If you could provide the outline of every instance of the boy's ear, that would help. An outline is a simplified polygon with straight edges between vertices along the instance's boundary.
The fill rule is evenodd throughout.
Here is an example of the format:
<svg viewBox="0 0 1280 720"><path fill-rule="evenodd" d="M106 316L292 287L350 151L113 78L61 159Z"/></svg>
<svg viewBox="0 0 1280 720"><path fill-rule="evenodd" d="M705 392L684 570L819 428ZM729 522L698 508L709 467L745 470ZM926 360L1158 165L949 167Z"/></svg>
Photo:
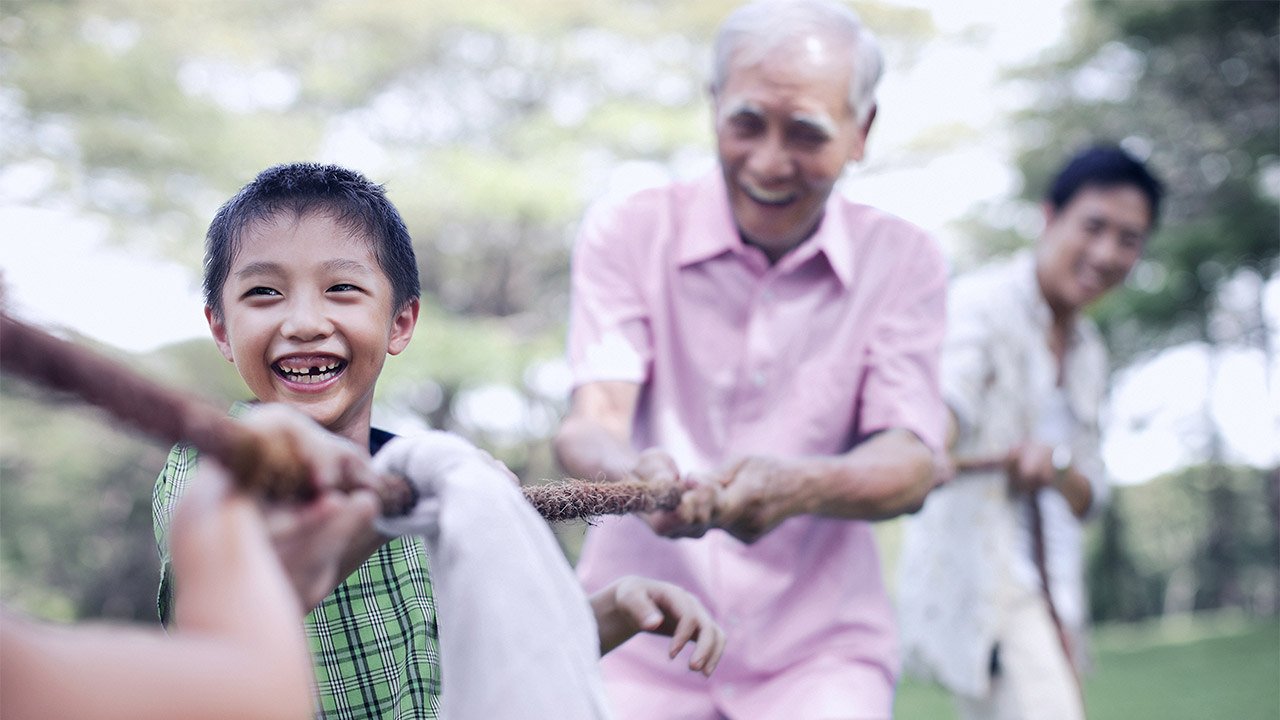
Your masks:
<svg viewBox="0 0 1280 720"><path fill-rule="evenodd" d="M411 298L392 319L391 335L389 339L387 352L391 355L397 355L405 349L412 337L419 313L420 303L418 298Z"/></svg>
<svg viewBox="0 0 1280 720"><path fill-rule="evenodd" d="M230 362L234 362L231 346L224 321L215 313L211 307L206 306L204 312L215 342L224 358Z"/></svg>

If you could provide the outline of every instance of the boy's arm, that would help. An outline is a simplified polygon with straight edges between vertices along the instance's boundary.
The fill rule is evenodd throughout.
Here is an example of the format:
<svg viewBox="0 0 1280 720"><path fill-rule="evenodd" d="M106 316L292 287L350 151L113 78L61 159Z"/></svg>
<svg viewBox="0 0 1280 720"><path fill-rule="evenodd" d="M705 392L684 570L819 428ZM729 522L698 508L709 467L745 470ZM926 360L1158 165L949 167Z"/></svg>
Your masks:
<svg viewBox="0 0 1280 720"><path fill-rule="evenodd" d="M288 504L265 509L267 529L273 546L294 586L304 607L309 610L318 605L391 538L378 533L369 522L353 529L341 511L342 491L326 492L302 510ZM318 578L316 568L332 563L335 573Z"/></svg>
<svg viewBox="0 0 1280 720"><path fill-rule="evenodd" d="M606 654L641 631L671 637L668 656L674 659L687 643L694 642L694 649L689 660L689 668L710 677L722 655L726 640L725 634L696 596L673 584L637 576L626 576L615 581L590 597L591 607L596 618L602 654Z"/></svg>

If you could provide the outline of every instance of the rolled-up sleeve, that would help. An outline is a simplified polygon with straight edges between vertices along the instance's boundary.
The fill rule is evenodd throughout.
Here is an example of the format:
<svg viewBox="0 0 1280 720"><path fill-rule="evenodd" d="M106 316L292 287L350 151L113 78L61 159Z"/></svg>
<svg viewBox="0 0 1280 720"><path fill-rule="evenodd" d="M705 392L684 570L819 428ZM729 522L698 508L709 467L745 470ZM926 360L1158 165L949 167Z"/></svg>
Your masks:
<svg viewBox="0 0 1280 720"><path fill-rule="evenodd" d="M627 223L628 213L617 205L602 203L592 207L585 216L574 246L571 269L571 294L567 352L575 386L594 381L620 381L643 382L647 376L652 358L652 339L647 306L638 274L641 253L636 245L643 241Z"/></svg>
<svg viewBox="0 0 1280 720"><path fill-rule="evenodd" d="M909 429L936 451L942 449L945 439L946 416L939 385L940 354L946 327L947 273L945 261L929 239L920 252L899 266L896 281L891 286L897 290L869 347L868 369L860 400L861 408L859 426L866 431L897 427Z"/></svg>

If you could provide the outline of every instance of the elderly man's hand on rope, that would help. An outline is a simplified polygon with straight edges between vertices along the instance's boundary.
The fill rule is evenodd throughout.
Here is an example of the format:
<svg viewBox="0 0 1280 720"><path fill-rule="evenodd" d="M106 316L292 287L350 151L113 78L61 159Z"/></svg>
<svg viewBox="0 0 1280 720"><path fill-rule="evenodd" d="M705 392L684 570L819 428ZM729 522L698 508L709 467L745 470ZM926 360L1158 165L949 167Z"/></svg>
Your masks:
<svg viewBox="0 0 1280 720"><path fill-rule="evenodd" d="M705 484L718 488L711 522L745 543L753 543L771 531L787 518L806 512L801 484L792 482L793 476L785 462L777 458L754 456L737 460L720 469L706 474Z"/></svg>
<svg viewBox="0 0 1280 720"><path fill-rule="evenodd" d="M722 656L726 640L724 631L713 619L699 599L682 588L667 582L636 576L624 576L590 597L596 617L603 655L640 632L672 637L668 652L670 658L675 658L686 644L693 641L694 647L689 659L689 669L710 676Z"/></svg>
<svg viewBox="0 0 1280 720"><path fill-rule="evenodd" d="M651 448L642 452L631 474L639 481L659 485L678 483L684 486L685 490L679 506L672 510L639 514L651 526L656 534L674 538L685 537L700 537L714 525L712 516L719 488L711 483L692 477L682 478L674 460L668 453L657 448Z"/></svg>

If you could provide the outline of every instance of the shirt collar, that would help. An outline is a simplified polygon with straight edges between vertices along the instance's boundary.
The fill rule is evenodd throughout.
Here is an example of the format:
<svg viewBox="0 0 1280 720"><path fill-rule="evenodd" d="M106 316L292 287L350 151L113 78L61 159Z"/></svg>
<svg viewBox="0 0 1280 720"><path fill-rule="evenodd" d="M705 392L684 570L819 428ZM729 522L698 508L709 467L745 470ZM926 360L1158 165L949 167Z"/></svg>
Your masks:
<svg viewBox="0 0 1280 720"><path fill-rule="evenodd" d="M746 253L747 249L733 221L723 174L718 167L694 182L691 203L699 210L689 215L694 219L681 238L678 259L681 266L692 265L726 253ZM852 282L854 262L854 247L846 231L845 219L835 206L839 189L834 189L828 200L818 230L798 247L782 259L779 268L785 271L799 266L822 253L840 282L847 286Z"/></svg>
<svg viewBox="0 0 1280 720"><path fill-rule="evenodd" d="M1018 265L1016 285L1019 293L1024 300L1023 306L1027 308L1036 326L1048 333L1053 321L1052 311L1040 288L1036 274L1035 254L1031 249L1025 249L1016 254L1013 261ZM1069 331L1069 345L1075 345L1081 332L1080 319L1078 315L1072 319Z"/></svg>

